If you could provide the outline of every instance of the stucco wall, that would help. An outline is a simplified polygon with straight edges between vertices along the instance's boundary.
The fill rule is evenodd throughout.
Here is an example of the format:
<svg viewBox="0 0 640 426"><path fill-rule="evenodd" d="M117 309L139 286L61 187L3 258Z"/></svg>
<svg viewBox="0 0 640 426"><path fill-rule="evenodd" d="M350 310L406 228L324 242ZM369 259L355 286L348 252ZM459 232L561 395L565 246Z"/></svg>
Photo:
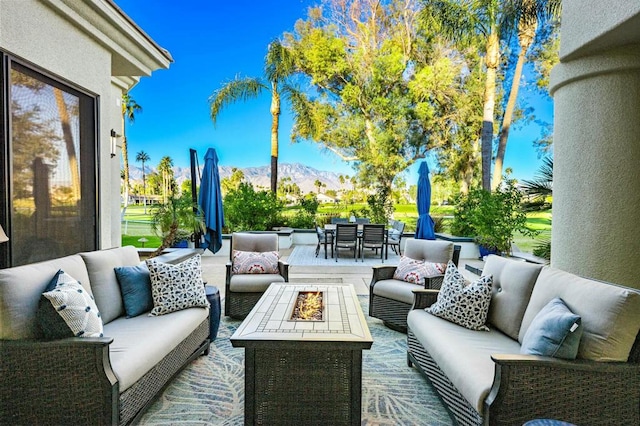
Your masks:
<svg viewBox="0 0 640 426"><path fill-rule="evenodd" d="M636 22L640 23L640 2L624 0L613 0L609 2L568 0L564 3L561 34L561 62L552 70L551 87L555 108L554 131L554 193L551 265L580 275L640 288L636 265L640 246L640 145L640 25L630 25Z"/></svg>

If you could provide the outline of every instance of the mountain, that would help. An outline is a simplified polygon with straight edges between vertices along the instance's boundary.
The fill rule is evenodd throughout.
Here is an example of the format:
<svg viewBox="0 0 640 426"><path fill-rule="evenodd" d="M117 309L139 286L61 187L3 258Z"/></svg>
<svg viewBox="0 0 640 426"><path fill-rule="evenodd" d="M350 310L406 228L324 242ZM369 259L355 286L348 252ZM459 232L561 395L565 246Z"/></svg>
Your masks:
<svg viewBox="0 0 640 426"><path fill-rule="evenodd" d="M332 189L337 191L342 189L339 179L339 174L334 172L317 170L317 169L298 163L284 163L278 165L278 177L279 181L286 177L290 177L292 182L298 185L303 193L316 192L318 188L313 184L317 180L322 182L327 186L322 189L324 191ZM270 166L257 167L240 168L245 175L245 179L252 183L255 188L270 188ZM174 167L174 176L179 186L183 181L191 179L190 167ZM134 165L130 165L130 178L132 182L142 182L142 168ZM229 166L220 166L219 168L221 179L231 176L233 167ZM145 171L147 175L155 171L155 168L145 165Z"/></svg>

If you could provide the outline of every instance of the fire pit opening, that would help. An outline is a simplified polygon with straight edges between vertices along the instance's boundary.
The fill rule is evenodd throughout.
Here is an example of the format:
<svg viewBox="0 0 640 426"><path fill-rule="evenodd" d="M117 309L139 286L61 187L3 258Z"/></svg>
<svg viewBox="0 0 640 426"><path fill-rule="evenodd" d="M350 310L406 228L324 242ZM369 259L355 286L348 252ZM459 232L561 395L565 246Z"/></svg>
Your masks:
<svg viewBox="0 0 640 426"><path fill-rule="evenodd" d="M323 291L300 291L296 298L290 319L294 321L324 321L324 314Z"/></svg>

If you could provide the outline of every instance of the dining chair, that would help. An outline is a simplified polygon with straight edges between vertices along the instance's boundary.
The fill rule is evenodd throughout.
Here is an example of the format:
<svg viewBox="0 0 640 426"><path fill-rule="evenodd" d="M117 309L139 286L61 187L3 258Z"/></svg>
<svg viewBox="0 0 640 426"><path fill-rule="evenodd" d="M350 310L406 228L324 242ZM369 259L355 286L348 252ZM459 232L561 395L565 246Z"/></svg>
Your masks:
<svg viewBox="0 0 640 426"><path fill-rule="evenodd" d="M380 251L380 258L383 264L384 262L385 232L385 225L381 224L364 224L362 234L360 245L360 258L364 263L364 253L365 249L375 250L376 255L379 249Z"/></svg>
<svg viewBox="0 0 640 426"><path fill-rule="evenodd" d="M315 252L315 257L318 257L321 245L324 245L324 256L327 260L327 245L331 246L331 257L333 257L334 250L333 245L334 238L333 237L333 232L329 232L318 226L316 226L316 229L318 240L317 246Z"/></svg>
<svg viewBox="0 0 640 426"><path fill-rule="evenodd" d="M348 219L346 218L336 217L332 217L331 220L331 224L346 223L348 223Z"/></svg>
<svg viewBox="0 0 640 426"><path fill-rule="evenodd" d="M405 227L405 223L400 221L395 220L391 220L386 242L386 252L388 256L388 252L389 247L390 245L394 253L401 255L401 241Z"/></svg>
<svg viewBox="0 0 640 426"><path fill-rule="evenodd" d="M340 223L336 224L335 243L335 258L337 263L339 255L339 249L346 249L353 250L354 254L354 259L356 259L357 251L357 224L345 224Z"/></svg>
<svg viewBox="0 0 640 426"><path fill-rule="evenodd" d="M368 224L370 223L370 219L368 218L356 218L355 221L356 224Z"/></svg>

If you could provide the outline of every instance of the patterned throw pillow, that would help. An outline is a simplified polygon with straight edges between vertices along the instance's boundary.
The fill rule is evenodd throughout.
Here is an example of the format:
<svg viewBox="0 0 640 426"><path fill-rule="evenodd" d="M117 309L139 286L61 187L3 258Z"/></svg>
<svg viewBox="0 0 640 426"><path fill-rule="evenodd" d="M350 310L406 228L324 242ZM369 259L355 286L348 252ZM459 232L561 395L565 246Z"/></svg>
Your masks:
<svg viewBox="0 0 640 426"><path fill-rule="evenodd" d="M147 259L146 263L150 273L151 285L154 306L150 313L153 317L193 307L209 307L206 295L201 270L201 255L196 255L178 264L165 264L153 259Z"/></svg>
<svg viewBox="0 0 640 426"><path fill-rule="evenodd" d="M60 338L73 336L78 337L103 337L103 325L101 317L92 295L74 278L60 269L46 289L43 295L68 327L71 333L67 334L52 322L48 324L41 320L45 317L39 312L40 324L47 338ZM50 307L41 305L39 309L50 309ZM56 330L48 330L50 324Z"/></svg>
<svg viewBox="0 0 640 426"><path fill-rule="evenodd" d="M423 286L425 277L444 274L447 267L446 263L434 263L408 258L410 257L401 256L398 266L395 271L393 278L399 280Z"/></svg>
<svg viewBox="0 0 640 426"><path fill-rule="evenodd" d="M429 313L460 325L472 330L478 330L489 331L489 328L485 325L491 299L492 276L484 276L471 283L467 282L451 260L447 266L443 283L436 302L431 307L424 309Z"/></svg>
<svg viewBox="0 0 640 426"><path fill-rule="evenodd" d="M235 274L278 274L279 272L278 266L279 254L277 251L263 252L247 252L234 250L233 254L232 271Z"/></svg>

